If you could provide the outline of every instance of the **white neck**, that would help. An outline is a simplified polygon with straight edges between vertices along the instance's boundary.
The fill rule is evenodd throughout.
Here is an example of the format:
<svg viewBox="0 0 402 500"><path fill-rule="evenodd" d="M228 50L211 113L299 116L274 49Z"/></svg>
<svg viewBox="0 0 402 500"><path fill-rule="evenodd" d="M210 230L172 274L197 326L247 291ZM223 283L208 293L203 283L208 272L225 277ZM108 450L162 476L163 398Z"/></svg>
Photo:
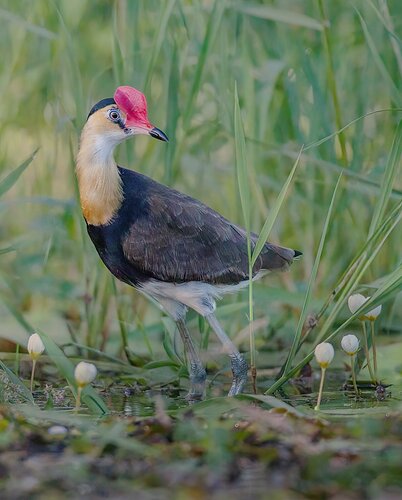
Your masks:
<svg viewBox="0 0 402 500"><path fill-rule="evenodd" d="M87 222L92 225L102 225L110 223L120 207L123 200L122 183L116 163L113 156L113 152L117 143L115 137L111 134L99 134L87 123L82 132L76 167L82 211Z"/></svg>

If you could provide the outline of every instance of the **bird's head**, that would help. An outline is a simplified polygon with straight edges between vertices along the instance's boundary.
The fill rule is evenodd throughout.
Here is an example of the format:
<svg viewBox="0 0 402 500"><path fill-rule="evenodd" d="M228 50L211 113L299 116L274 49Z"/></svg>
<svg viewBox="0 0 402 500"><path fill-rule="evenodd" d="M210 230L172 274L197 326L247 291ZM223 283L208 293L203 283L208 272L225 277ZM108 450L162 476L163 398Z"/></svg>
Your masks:
<svg viewBox="0 0 402 500"><path fill-rule="evenodd" d="M146 97L141 92L134 88L129 86L119 86L116 91L113 98L107 98L100 101L92 107L87 118L87 123L85 128L90 129L91 134L114 146L128 138L138 134L144 134L163 141L168 141L166 134L151 124L148 117Z"/></svg>
<svg viewBox="0 0 402 500"><path fill-rule="evenodd" d="M119 170L113 156L114 148L126 139L138 134L145 134L163 141L168 141L167 136L160 130L152 125L148 118L146 97L139 91L129 86L122 86L117 88L113 98L107 98L100 101L91 109L81 135L76 167L78 178L81 204L84 215L88 223L94 225L107 224L112 220L121 205L123 197L122 184Z"/></svg>

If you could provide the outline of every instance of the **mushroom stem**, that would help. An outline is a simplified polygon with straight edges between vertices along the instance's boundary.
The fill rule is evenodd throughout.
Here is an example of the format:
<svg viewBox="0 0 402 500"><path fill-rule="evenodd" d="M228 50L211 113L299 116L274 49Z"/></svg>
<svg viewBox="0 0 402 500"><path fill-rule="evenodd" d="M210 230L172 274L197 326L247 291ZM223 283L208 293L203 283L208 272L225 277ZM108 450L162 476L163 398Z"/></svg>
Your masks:
<svg viewBox="0 0 402 500"><path fill-rule="evenodd" d="M36 364L36 359L33 359L32 364L31 376L30 383L30 389L32 393L33 389L34 376Z"/></svg>
<svg viewBox="0 0 402 500"><path fill-rule="evenodd" d="M370 321L371 325L371 335L373 352L374 372L376 382L378 381L377 372L377 353L375 337L374 321Z"/></svg>
<svg viewBox="0 0 402 500"><path fill-rule="evenodd" d="M357 397L358 395L358 390L356 380L355 366L355 362L354 355L352 355L351 358L351 365L352 379L354 388L356 395Z"/></svg>
<svg viewBox="0 0 402 500"><path fill-rule="evenodd" d="M322 397L324 382L325 378L326 368L321 367L321 378L317 403L314 409L317 411L321 408L320 407Z"/></svg>
<svg viewBox="0 0 402 500"><path fill-rule="evenodd" d="M77 411L80 408L81 404L81 397L82 387L79 385L77 389L76 406L75 410Z"/></svg>
<svg viewBox="0 0 402 500"><path fill-rule="evenodd" d="M365 345L365 354L367 362L367 366L370 374L371 381L375 383L376 381L376 377L375 377L371 366L369 350L367 336L365 321L361 321L362 325L364 339Z"/></svg>

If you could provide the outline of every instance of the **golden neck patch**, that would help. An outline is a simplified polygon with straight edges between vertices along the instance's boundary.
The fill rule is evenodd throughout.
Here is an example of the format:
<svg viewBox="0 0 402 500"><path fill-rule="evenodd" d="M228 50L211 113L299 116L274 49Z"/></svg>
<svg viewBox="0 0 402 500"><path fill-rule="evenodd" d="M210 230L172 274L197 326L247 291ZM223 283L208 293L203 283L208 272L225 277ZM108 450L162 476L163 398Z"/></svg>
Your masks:
<svg viewBox="0 0 402 500"><path fill-rule="evenodd" d="M105 110L101 110L91 117L85 126L81 135L80 145L77 160L76 171L77 173L81 207L86 221L92 225L103 225L111 222L119 209L123 200L122 184L118 169L113 156L113 152L116 145L121 142L119 132L114 124L107 122L104 115Z"/></svg>

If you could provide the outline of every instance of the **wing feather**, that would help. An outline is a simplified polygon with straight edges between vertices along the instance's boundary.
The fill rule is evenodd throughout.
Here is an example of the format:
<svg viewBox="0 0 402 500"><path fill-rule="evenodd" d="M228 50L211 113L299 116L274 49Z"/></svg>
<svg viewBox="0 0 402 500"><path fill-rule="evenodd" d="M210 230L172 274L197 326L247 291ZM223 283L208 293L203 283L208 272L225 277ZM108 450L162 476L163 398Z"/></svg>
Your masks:
<svg viewBox="0 0 402 500"><path fill-rule="evenodd" d="M146 274L160 280L172 282L201 281L216 284L235 284L248 279L247 239L245 230L229 221L213 210L197 200L142 176L147 188L142 192L142 210L131 223L130 227L121 240L124 255L128 262ZM263 269L279 269L285 267L294 256L294 251L266 244L253 269L254 274ZM256 241L257 236L252 234L252 242Z"/></svg>

